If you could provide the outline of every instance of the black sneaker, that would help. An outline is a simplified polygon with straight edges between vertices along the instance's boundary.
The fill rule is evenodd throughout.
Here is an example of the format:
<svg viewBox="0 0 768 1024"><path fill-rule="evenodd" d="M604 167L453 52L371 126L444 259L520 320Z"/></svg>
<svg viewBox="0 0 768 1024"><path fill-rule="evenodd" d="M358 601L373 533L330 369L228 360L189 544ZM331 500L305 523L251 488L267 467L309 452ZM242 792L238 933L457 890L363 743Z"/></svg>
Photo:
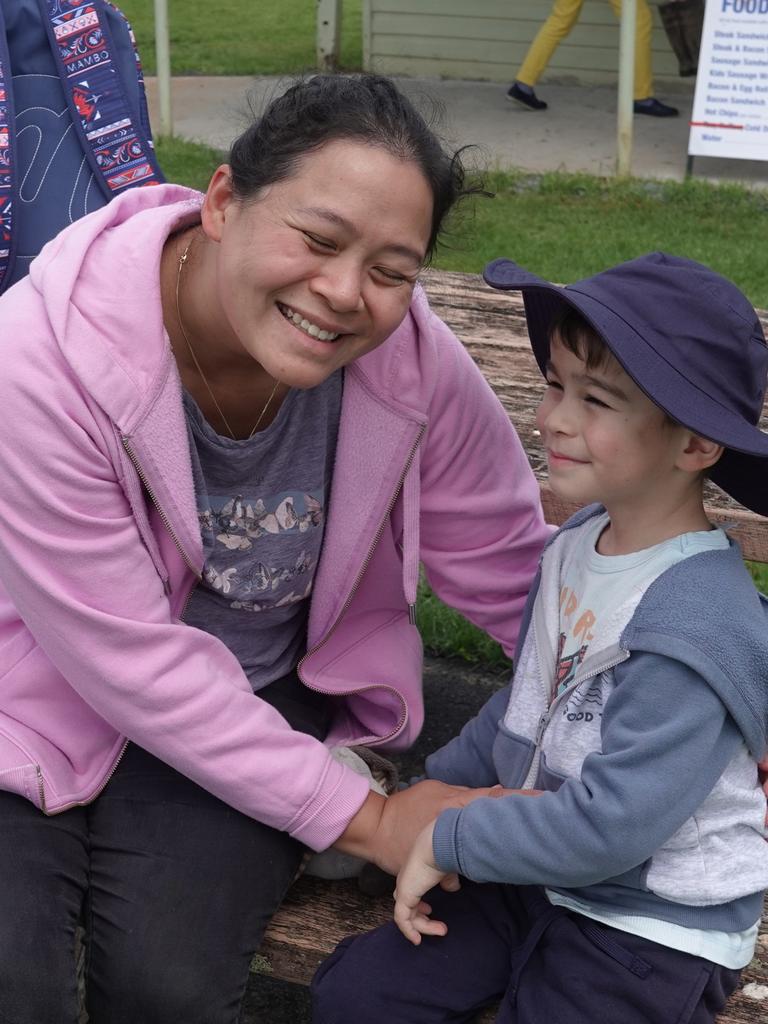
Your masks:
<svg viewBox="0 0 768 1024"><path fill-rule="evenodd" d="M663 103L654 97L643 100L635 100L633 106L634 114L643 114L655 117L671 117L678 116L679 110L669 105Z"/></svg>
<svg viewBox="0 0 768 1024"><path fill-rule="evenodd" d="M531 110L545 110L549 106L546 102L537 98L533 90L527 91L523 89L516 82L511 85L506 94L508 99L518 102Z"/></svg>

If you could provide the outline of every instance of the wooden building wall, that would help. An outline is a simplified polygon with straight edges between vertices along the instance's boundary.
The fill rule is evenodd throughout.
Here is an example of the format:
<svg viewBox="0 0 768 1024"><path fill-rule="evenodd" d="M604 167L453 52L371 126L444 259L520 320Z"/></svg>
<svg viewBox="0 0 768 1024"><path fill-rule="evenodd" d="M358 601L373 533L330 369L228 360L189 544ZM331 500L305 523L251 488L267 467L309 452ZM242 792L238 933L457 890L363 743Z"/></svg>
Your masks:
<svg viewBox="0 0 768 1024"><path fill-rule="evenodd" d="M364 0L364 64L367 69L385 73L417 76L465 78L505 82L512 79L529 45L551 8L551 0ZM578 23L556 52L544 77L606 83L616 81L619 37L618 21L607 0L586 0ZM655 23L652 44L654 75L656 79L677 78L677 65L662 27L655 4L650 3Z"/></svg>

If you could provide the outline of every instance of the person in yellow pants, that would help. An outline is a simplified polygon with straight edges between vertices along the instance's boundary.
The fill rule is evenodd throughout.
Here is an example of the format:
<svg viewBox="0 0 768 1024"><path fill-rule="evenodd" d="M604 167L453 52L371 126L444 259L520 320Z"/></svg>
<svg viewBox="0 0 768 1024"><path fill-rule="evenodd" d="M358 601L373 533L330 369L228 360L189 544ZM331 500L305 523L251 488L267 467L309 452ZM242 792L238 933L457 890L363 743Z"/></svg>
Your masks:
<svg viewBox="0 0 768 1024"><path fill-rule="evenodd" d="M546 67L558 45L568 35L579 18L585 0L555 0L550 14L533 41L514 81L507 92L507 97L533 110L547 110L547 103L536 96L533 87ZM651 61L651 44L652 16L646 0L638 0L635 51L634 112L657 117L669 117L678 115L677 109L661 102L653 96ZM621 0L609 0L617 18L621 13Z"/></svg>

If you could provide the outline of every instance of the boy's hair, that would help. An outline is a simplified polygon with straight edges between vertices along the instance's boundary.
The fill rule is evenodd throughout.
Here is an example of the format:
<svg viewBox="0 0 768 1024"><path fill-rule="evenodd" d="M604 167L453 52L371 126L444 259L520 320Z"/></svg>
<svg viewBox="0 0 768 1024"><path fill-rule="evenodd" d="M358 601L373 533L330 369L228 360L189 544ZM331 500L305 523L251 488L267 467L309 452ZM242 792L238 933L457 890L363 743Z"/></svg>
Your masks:
<svg viewBox="0 0 768 1024"><path fill-rule="evenodd" d="M606 367L611 361L620 364L602 337L583 316L571 307L566 307L553 320L549 331L550 341L556 337L568 351L582 361L588 370L593 370ZM667 425L680 426L679 422L662 409Z"/></svg>
<svg viewBox="0 0 768 1024"><path fill-rule="evenodd" d="M554 319L550 328L550 340L557 338L569 352L584 362L587 368L591 370L602 367L615 358L603 339L579 313L571 307L566 307Z"/></svg>

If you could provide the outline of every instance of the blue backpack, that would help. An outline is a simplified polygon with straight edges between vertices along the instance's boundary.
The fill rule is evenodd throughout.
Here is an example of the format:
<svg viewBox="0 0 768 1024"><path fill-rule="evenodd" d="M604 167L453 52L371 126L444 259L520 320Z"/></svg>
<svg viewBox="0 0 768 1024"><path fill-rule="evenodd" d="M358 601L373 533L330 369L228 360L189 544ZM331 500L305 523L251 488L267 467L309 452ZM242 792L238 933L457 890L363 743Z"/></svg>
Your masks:
<svg viewBox="0 0 768 1024"><path fill-rule="evenodd" d="M141 68L131 28L119 9L105 0L0 0L0 292L23 276L46 241L81 216L105 205L112 197L131 187L161 183L164 179L154 155Z"/></svg>

